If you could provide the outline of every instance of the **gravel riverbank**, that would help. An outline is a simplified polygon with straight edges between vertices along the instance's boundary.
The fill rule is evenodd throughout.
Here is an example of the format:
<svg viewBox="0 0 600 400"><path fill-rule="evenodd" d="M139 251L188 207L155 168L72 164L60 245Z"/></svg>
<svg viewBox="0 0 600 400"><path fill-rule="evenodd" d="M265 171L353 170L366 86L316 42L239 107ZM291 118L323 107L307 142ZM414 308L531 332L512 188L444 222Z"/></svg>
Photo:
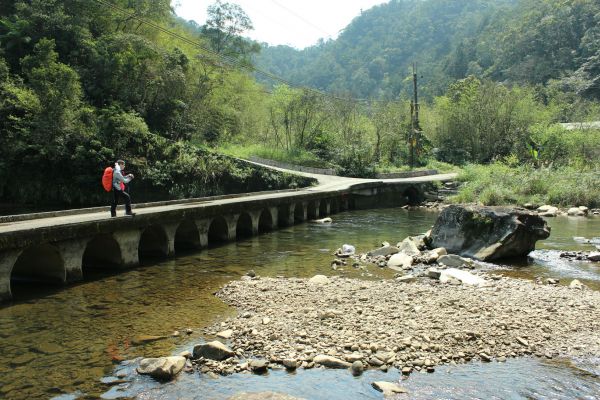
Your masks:
<svg viewBox="0 0 600 400"><path fill-rule="evenodd" d="M448 363L463 363L471 360L502 361L509 357L528 355L551 358L559 356L600 356L600 292L539 284L528 281L488 276L485 287L449 284L425 278L409 283L392 280L366 281L332 276L317 283L307 279L285 278L252 278L231 282L216 295L239 310L238 316L206 329L207 336L222 333L235 356L221 361L200 358L194 361L200 371L226 374L268 367L275 368L351 367L356 374L367 368L399 368L404 374L423 369L433 373L436 365Z"/></svg>

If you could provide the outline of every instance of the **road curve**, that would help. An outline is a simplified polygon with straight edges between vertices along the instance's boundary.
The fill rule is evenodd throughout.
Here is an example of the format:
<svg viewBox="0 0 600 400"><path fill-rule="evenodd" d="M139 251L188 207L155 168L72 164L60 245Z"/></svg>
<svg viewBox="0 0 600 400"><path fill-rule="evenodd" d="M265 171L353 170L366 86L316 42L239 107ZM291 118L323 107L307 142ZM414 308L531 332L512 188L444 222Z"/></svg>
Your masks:
<svg viewBox="0 0 600 400"><path fill-rule="evenodd" d="M150 203L134 206L136 214L142 215L152 213L158 213L172 210L246 201L289 196L290 192L301 194L320 192L325 192L350 189L354 186L362 184L379 184L383 185L412 182L417 183L454 180L457 174L441 174L411 178L381 179L370 179L354 178L315 174L284 169L248 161L253 164L283 172L301 175L313 178L318 181L318 185L296 190L259 192L252 194L247 194L180 200L166 202ZM47 213L27 214L11 217L0 217L0 235L18 231L43 228L60 225L66 225L110 219L109 207L97 207L86 209L76 209ZM118 218L132 218L123 216Z"/></svg>

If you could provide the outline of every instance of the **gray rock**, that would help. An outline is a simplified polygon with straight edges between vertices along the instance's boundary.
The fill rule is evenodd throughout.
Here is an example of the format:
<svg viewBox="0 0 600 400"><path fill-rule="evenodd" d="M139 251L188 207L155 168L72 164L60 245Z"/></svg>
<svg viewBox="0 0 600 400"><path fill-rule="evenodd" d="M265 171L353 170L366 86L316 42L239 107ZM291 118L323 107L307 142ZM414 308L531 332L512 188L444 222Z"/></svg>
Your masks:
<svg viewBox="0 0 600 400"><path fill-rule="evenodd" d="M187 359L193 358L192 357L192 352L191 352L187 350L179 353L179 356L183 357Z"/></svg>
<svg viewBox="0 0 600 400"><path fill-rule="evenodd" d="M48 355L52 354L56 354L66 351L63 347L53 343L45 342L41 342L32 347L31 350L37 353L45 354Z"/></svg>
<svg viewBox="0 0 600 400"><path fill-rule="evenodd" d="M472 264L472 261L453 254L443 255L438 258L437 262L447 267L455 268L459 268L463 266Z"/></svg>
<svg viewBox="0 0 600 400"><path fill-rule="evenodd" d="M260 374L267 372L268 364L267 360L261 359L254 359L250 361L249 366L251 371L255 373Z"/></svg>
<svg viewBox="0 0 600 400"><path fill-rule="evenodd" d="M411 283L416 281L418 279L413 275L410 274L402 276L396 278L395 280L398 282L405 283Z"/></svg>
<svg viewBox="0 0 600 400"><path fill-rule="evenodd" d="M185 366L186 358L179 356L173 356L171 357L149 358L141 360L139 365L136 369L139 374L149 375L156 379L163 380L169 380L175 377L183 368Z"/></svg>
<svg viewBox="0 0 600 400"><path fill-rule="evenodd" d="M364 357L362 354L358 353L351 353L353 354L346 355L345 358L347 362L352 363L356 362L357 361L361 361L365 358Z"/></svg>
<svg viewBox="0 0 600 400"><path fill-rule="evenodd" d="M296 369L298 365L297 360L293 359L285 359L283 362L284 367L289 370L294 370Z"/></svg>
<svg viewBox="0 0 600 400"><path fill-rule="evenodd" d="M372 257L385 256L391 255L395 254L399 252L398 248L394 246L386 246L368 252L367 255Z"/></svg>
<svg viewBox="0 0 600 400"><path fill-rule="evenodd" d="M420 254L420 250L418 248L417 244L410 238L406 238L401 242L397 244L400 253L403 253L410 256L415 256Z"/></svg>
<svg viewBox="0 0 600 400"><path fill-rule="evenodd" d="M247 276L251 277L251 278L256 276L256 274L254 270L251 270L247 272L246 275Z"/></svg>
<svg viewBox="0 0 600 400"><path fill-rule="evenodd" d="M368 361L369 364L375 367L379 367L385 364L383 361L376 357L371 357Z"/></svg>
<svg viewBox="0 0 600 400"><path fill-rule="evenodd" d="M320 365L324 366L328 368L339 369L343 369L350 368L351 364L335 357L321 354L314 357L313 362Z"/></svg>
<svg viewBox="0 0 600 400"><path fill-rule="evenodd" d="M217 333L217 335L216 336L220 338L226 339L230 339L233 335L234 331L232 329L228 329Z"/></svg>
<svg viewBox="0 0 600 400"><path fill-rule="evenodd" d="M354 361L351 366L351 372L353 376L358 376L362 374L364 370L364 366L362 362L357 360L358 361Z"/></svg>
<svg viewBox="0 0 600 400"><path fill-rule="evenodd" d="M372 382L372 386L377 390L383 393L385 398L401 393L409 393L406 389L394 383L381 381Z"/></svg>
<svg viewBox="0 0 600 400"><path fill-rule="evenodd" d="M417 261L422 263L429 264L436 262L440 257L447 254L446 250L443 248L437 248L435 249L422 252L420 256L418 257Z"/></svg>
<svg viewBox="0 0 600 400"><path fill-rule="evenodd" d="M432 229L431 242L431 247L444 247L450 253L486 261L510 257L525 256L534 249L536 241L546 239L550 234L550 230L545 220L537 215L523 209L500 207L489 207L452 205L445 208L441 213Z"/></svg>
<svg viewBox="0 0 600 400"><path fill-rule="evenodd" d="M430 268L427 270L427 274L429 278L435 279L439 279L441 275L441 271L437 269L433 268Z"/></svg>
<svg viewBox="0 0 600 400"><path fill-rule="evenodd" d="M218 341L214 341L203 344L199 344L193 347L193 358L196 359L201 357L218 361L220 361L234 356L234 352L228 347L222 343Z"/></svg>

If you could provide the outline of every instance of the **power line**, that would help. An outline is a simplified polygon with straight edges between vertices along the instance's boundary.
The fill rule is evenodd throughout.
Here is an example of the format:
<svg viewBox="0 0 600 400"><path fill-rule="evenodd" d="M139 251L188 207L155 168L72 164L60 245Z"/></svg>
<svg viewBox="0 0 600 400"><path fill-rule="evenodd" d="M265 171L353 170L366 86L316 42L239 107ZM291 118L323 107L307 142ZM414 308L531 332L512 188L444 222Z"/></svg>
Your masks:
<svg viewBox="0 0 600 400"><path fill-rule="evenodd" d="M205 52L216 58L224 61L231 66L246 70L246 71L253 72L277 82L282 83L293 88L299 89L310 92L317 95L340 101L359 103L384 102L388 103L392 101L387 101L371 99L359 99L348 97L342 97L323 92L319 90L312 88L295 84L285 79L236 59L219 53L209 48L194 40L188 38L141 17L105 0L95 0L95 1L112 9L128 17L168 35L200 49Z"/></svg>
<svg viewBox="0 0 600 400"><path fill-rule="evenodd" d="M302 16L297 13L293 10L281 4L276 0L270 0L270 1L286 11L297 18L298 19L304 22L308 25L318 30L322 33L323 33L329 37L334 36L320 27L314 24L310 21L306 19Z"/></svg>

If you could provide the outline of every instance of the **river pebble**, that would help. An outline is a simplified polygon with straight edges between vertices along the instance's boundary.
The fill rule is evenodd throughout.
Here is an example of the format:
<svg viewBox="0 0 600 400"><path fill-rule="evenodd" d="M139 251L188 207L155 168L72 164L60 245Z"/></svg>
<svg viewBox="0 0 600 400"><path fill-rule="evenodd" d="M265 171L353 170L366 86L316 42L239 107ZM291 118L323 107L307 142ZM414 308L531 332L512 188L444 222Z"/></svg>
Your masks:
<svg viewBox="0 0 600 400"><path fill-rule="evenodd" d="M361 361L365 368L381 368L396 367L405 374L420 370L433 372L436 365L467 362L474 360L503 362L509 357L536 355L543 357L570 356L600 356L600 292L572 290L562 286L540 285L527 281L508 278L488 279L489 284L482 287L441 284L436 280L424 279L411 283L392 280L366 281L333 276L316 285L306 278L263 278L251 281L235 281L228 284L216 295L239 310L238 317L228 320L229 328L237 332L228 343L236 356L222 361L203 359L194 361L200 370L225 374L243 371L241 360L261 359L270 360L269 367L288 365L294 359L298 368L329 367L346 368ZM221 326L217 324L206 332L220 332Z"/></svg>

